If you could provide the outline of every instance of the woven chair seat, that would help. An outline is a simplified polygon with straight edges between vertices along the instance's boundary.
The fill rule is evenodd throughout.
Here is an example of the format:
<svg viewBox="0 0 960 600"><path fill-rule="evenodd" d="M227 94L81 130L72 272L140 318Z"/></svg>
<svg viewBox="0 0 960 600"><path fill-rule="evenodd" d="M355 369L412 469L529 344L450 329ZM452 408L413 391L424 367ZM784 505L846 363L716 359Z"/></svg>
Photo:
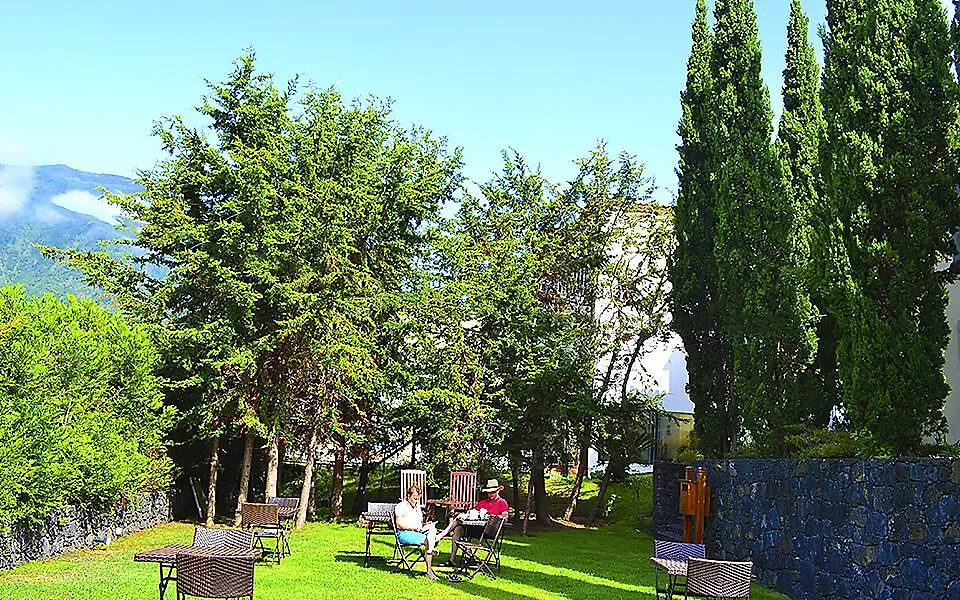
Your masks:
<svg viewBox="0 0 960 600"><path fill-rule="evenodd" d="M225 556L185 553L178 553L176 558L177 570L177 596L186 595L207 598L253 598L254 584L254 557Z"/></svg>

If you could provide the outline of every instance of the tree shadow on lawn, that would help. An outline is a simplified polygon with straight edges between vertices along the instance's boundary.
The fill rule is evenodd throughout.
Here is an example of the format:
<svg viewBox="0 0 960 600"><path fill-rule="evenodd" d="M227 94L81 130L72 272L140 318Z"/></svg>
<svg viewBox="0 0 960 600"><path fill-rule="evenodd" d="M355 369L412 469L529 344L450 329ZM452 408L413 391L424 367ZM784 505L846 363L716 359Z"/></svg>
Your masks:
<svg viewBox="0 0 960 600"><path fill-rule="evenodd" d="M593 529L574 529L558 527L539 531L533 535L523 536L518 535L506 537L503 543L503 555L508 560L527 562L542 565L554 570L565 571L611 582L616 586L653 588L654 570L648 559L653 555L653 539L646 535L623 530Z"/></svg>
<svg viewBox="0 0 960 600"><path fill-rule="evenodd" d="M531 566L530 570L503 565L497 579L577 600L592 600L596 598L637 598L654 597L653 585L625 584L598 576L567 569L568 573L550 573L539 571L536 567L558 569L549 565L523 561ZM445 577L453 572L444 568L435 568L440 580L439 585L450 585L468 594L492 600L518 600L531 598L527 595L503 589L497 586L484 573L478 573L473 580L467 579L456 583L448 582ZM411 574L395 562L380 556L377 561L371 561L368 568L403 576L416 578L424 576L422 562L417 565L417 571ZM356 564L359 568L364 569L364 551L338 551L334 557L334 561ZM596 579L590 581L583 578Z"/></svg>
<svg viewBox="0 0 960 600"><path fill-rule="evenodd" d="M654 586L638 585L623 585L611 580L605 580L570 570L569 574L544 572L503 566L499 575L500 579L576 600L592 600L596 598L654 598ZM478 574L474 579L455 584L458 588L471 594L495 600L504 597L501 589L477 583L477 579L490 581L484 574ZM525 595L512 594L516 598L529 598ZM596 579L592 581L579 576Z"/></svg>

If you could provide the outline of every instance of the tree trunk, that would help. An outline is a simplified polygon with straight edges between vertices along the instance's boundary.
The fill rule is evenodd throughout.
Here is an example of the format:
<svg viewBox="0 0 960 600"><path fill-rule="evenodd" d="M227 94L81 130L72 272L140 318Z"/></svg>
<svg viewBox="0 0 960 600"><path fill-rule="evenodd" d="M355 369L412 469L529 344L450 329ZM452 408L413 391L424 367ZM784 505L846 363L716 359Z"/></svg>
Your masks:
<svg viewBox="0 0 960 600"><path fill-rule="evenodd" d="M519 453L515 451L511 451L510 456L510 461L512 481L512 491L514 514L514 519L515 523L519 524L521 512L520 509L520 492L519 488L520 472L520 458Z"/></svg>
<svg viewBox="0 0 960 600"><path fill-rule="evenodd" d="M278 495L283 492L283 467L287 448L286 443L282 436L278 436L278 453L276 484Z"/></svg>
<svg viewBox="0 0 960 600"><path fill-rule="evenodd" d="M248 495L253 452L253 447L255 435L254 431L248 428L244 437L244 450L240 482L237 504L235 514L234 526L240 526L241 522L241 514L242 506L247 500Z"/></svg>
<svg viewBox="0 0 960 600"><path fill-rule="evenodd" d="M595 503L588 518L589 524L592 524L597 518L603 506L607 490L614 468L614 460L611 458L607 463Z"/></svg>
<svg viewBox="0 0 960 600"><path fill-rule="evenodd" d="M522 531L522 535L527 535L528 527L532 505L533 495L533 481L532 474L528 481L528 485L526 503L526 508L524 513L524 517Z"/></svg>
<svg viewBox="0 0 960 600"><path fill-rule="evenodd" d="M210 461L209 484L208 488L206 518L205 524L209 527L213 525L216 509L216 501L217 481L219 465L219 458L220 436L214 437L210 455Z"/></svg>
<svg viewBox="0 0 960 600"><path fill-rule="evenodd" d="M589 442L581 441L576 475L568 504L564 514L564 519L571 522L578 504L583 482L587 474L589 457ZM590 439L586 435L583 440Z"/></svg>
<svg viewBox="0 0 960 600"><path fill-rule="evenodd" d="M546 494L544 468L544 450L541 444L533 450L531 477L534 487L534 496L535 510L537 517L538 525L545 527L552 523L549 513L548 499Z"/></svg>
<svg viewBox="0 0 960 600"><path fill-rule="evenodd" d="M311 432L311 436L309 441L305 467L304 472L304 479L301 491L296 524L296 529L302 529L307 519L311 512L312 502L312 496L316 448L318 444L318 435L317 428L315 425Z"/></svg>
<svg viewBox="0 0 960 600"><path fill-rule="evenodd" d="M416 441L417 437L415 428L413 431L411 441L411 447L410 462L409 469L416 469ZM405 493L405 491L402 492Z"/></svg>
<svg viewBox="0 0 960 600"><path fill-rule="evenodd" d="M309 499L307 509L307 517L311 520L315 520L316 516L315 499L316 481L314 481L310 487L309 492Z"/></svg>
<svg viewBox="0 0 960 600"><path fill-rule="evenodd" d="M369 479L369 477L372 466L366 453L362 459L355 498L354 499L352 513L358 515L365 511L366 500L366 489Z"/></svg>
<svg viewBox="0 0 960 600"><path fill-rule="evenodd" d="M343 493L344 457L345 452L342 444L336 441L335 446L335 455L332 479L330 505L330 515L333 520L339 520L342 516Z"/></svg>
<svg viewBox="0 0 960 600"><path fill-rule="evenodd" d="M278 441L279 433L272 436L268 451L265 493L265 501L269 501L270 497L277 497L277 486L279 459L279 450Z"/></svg>

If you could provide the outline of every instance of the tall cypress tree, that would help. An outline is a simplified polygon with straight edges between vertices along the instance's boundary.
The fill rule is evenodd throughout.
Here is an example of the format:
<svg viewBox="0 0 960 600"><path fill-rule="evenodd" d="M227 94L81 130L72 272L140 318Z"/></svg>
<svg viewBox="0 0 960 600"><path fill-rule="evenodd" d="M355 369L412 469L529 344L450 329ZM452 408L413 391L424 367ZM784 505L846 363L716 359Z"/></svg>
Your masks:
<svg viewBox="0 0 960 600"><path fill-rule="evenodd" d="M698 0L692 30L692 47L689 59L686 87L681 96L682 117L677 131L680 137L678 174L679 190L674 213L674 227L678 247L670 258L671 302L673 326L683 341L687 357L688 391L695 408L694 431L703 452L710 456L724 455L729 448L725 418L729 397L729 344L721 334L716 301L716 267L714 259L714 241L716 222L713 206L713 167L716 157L712 143L716 126L710 66L712 38L707 21L707 7L704 0Z"/></svg>
<svg viewBox="0 0 960 600"><path fill-rule="evenodd" d="M828 216L823 209L823 187L819 154L826 130L819 93L821 72L808 37L809 20L803 12L800 0L792 0L787 35L783 95L783 110L778 130L777 150L783 164L787 199L796 216L795 241L796 260L820 318L817 327L817 354L813 366L802 377L796 405L791 407L787 417L790 422L801 422L822 428L828 424L831 411L840 402L836 358L836 323L827 301L827 278L823 275L827 270L822 262L833 254L824 250L832 245Z"/></svg>
<svg viewBox="0 0 960 600"><path fill-rule="evenodd" d="M939 0L829 0L823 104L829 131L823 154L826 192L842 227L840 235L850 271L841 277L846 295L840 317L841 336L838 351L845 409L853 428L870 435L878 447L902 454L915 453L925 435L934 434L943 427L943 405L948 389L942 370L949 332L944 313L946 303L945 278L935 267L951 250L951 229L960 222L950 132L957 120L957 83L950 70L951 46L947 23Z"/></svg>
<svg viewBox="0 0 960 600"><path fill-rule="evenodd" d="M716 26L711 65L719 120L714 146L719 153L716 168L715 207L717 222L715 254L722 328L732 345L734 398L727 408L728 437L735 445L741 414L744 426L758 442L770 440L790 422L800 397L798 379L811 363L815 347L814 310L801 283L803 254L796 209L783 190L783 169L772 144L772 115L769 92L761 77L761 53L753 0L717 0L715 7Z"/></svg>

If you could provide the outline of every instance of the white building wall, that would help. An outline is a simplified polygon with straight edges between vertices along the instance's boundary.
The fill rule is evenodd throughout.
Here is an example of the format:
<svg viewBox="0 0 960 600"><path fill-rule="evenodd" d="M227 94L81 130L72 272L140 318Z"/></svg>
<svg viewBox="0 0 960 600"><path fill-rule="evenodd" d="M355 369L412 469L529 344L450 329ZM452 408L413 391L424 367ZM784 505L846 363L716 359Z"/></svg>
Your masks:
<svg viewBox="0 0 960 600"><path fill-rule="evenodd" d="M945 353L945 359L944 370L950 389L945 406L945 413L948 423L948 430L947 439L950 444L960 442L960 282L948 287L948 303L946 312L950 333L948 346Z"/></svg>

